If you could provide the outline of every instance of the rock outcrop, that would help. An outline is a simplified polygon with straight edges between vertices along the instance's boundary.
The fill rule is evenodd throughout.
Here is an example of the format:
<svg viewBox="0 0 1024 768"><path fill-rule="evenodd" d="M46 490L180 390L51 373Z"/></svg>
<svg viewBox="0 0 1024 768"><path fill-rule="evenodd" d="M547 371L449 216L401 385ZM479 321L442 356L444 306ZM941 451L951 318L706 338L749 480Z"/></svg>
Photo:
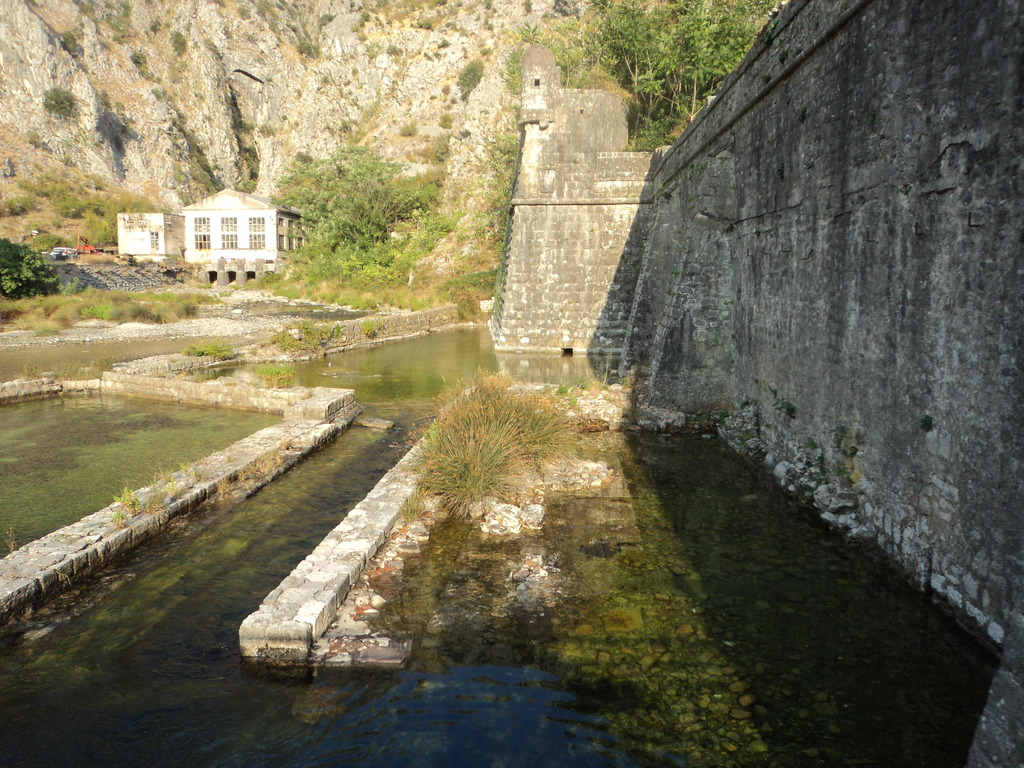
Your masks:
<svg viewBox="0 0 1024 768"><path fill-rule="evenodd" d="M415 171L431 167L440 145L449 142L451 187L471 194L486 166L488 148L496 133L512 131L511 97L502 80L515 28L538 20L551 3L537 2L529 15L518 0L498 0L484 4L365 9L354 1L339 8L305 0L279 6L247 0L228 6L196 0L168 5L122 4L107 6L75 3L70 0L10 0L0 18L0 168L0 184L47 169L69 167L174 206L223 185L270 194L287 165L299 151L321 157L354 140L371 145ZM478 59L484 66L479 85L464 95L457 79L468 63ZM66 93L62 106L46 99L56 93Z"/></svg>

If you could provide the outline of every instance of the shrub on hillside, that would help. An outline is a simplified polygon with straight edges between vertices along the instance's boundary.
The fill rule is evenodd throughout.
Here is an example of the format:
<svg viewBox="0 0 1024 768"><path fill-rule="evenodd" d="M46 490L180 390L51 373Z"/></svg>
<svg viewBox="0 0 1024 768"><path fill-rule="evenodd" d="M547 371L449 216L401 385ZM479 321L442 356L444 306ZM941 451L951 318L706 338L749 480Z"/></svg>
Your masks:
<svg viewBox="0 0 1024 768"><path fill-rule="evenodd" d="M59 87L55 87L46 91L44 95L43 104L44 109L51 114L62 119L67 119L76 115L78 110L78 105L75 97L69 90Z"/></svg>
<svg viewBox="0 0 1024 768"><path fill-rule="evenodd" d="M178 30L173 30L170 35L170 43L173 50L176 55L180 56L184 54L187 48L187 40L183 34Z"/></svg>
<svg viewBox="0 0 1024 768"><path fill-rule="evenodd" d="M457 80L457 84L460 88L461 100L466 101L471 93L479 84L483 76L484 64L482 60L475 59L466 65L460 73Z"/></svg>
<svg viewBox="0 0 1024 768"><path fill-rule="evenodd" d="M0 238L0 295L10 298L23 298L43 294L52 293L57 290L58 281L54 268L44 260L42 256L25 245L16 244L5 238Z"/></svg>

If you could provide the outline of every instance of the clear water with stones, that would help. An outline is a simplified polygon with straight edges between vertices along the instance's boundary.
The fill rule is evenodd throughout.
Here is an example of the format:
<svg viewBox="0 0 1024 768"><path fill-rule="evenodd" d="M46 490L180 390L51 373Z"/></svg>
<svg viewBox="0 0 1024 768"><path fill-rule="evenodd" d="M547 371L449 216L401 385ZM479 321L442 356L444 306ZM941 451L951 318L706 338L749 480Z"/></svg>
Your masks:
<svg viewBox="0 0 1024 768"><path fill-rule="evenodd" d="M97 582L70 595L5 637L0 650L0 764L7 766L73 765L334 766L575 766L962 765L992 670L991 662L923 600L841 544L779 497L761 474L711 440L596 437L581 450L619 465L625 481L597 498L553 505L542 533L514 543L486 540L468 524L440 528L383 617L389 629L415 635L417 647L405 671L266 674L240 663L237 625L395 461L438 391L482 370L521 365L523 358L496 359L483 332L462 329L300 365L300 383L351 386L372 414L397 420L391 434L356 429L249 500L188 519ZM547 587L524 596L507 577L525 553L557 567Z"/></svg>

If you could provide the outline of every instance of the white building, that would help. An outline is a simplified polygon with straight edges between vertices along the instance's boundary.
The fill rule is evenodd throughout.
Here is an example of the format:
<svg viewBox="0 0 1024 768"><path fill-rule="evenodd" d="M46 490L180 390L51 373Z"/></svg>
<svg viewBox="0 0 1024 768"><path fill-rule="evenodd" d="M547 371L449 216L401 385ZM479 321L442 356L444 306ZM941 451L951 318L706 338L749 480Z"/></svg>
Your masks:
<svg viewBox="0 0 1024 768"><path fill-rule="evenodd" d="M177 214L153 213L119 213L117 217L118 227L118 253L122 255L131 255L140 260L162 261L167 258L182 258L185 246L185 216Z"/></svg>
<svg viewBox="0 0 1024 768"><path fill-rule="evenodd" d="M233 190L224 190L183 208L185 241L184 255L187 262L205 265L210 281L224 284L256 278L264 271L275 271L278 264L286 258L287 253L302 245L302 237L296 225L301 215L296 209L276 204L266 198Z"/></svg>

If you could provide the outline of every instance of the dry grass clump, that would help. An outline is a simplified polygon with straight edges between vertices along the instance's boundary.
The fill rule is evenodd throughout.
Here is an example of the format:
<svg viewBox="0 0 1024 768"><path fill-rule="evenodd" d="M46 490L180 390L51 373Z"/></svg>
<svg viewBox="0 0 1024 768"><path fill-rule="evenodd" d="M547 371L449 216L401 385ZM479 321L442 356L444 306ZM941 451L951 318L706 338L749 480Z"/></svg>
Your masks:
<svg viewBox="0 0 1024 768"><path fill-rule="evenodd" d="M476 387L458 396L443 409L424 437L424 455L420 483L422 491L440 496L442 508L450 513L465 514L472 503L488 496L501 496L510 488L512 479L526 466L554 456L565 447L570 435L568 419L558 411L552 398L541 393L512 391L509 380L493 376L482 379Z"/></svg>
<svg viewBox="0 0 1024 768"><path fill-rule="evenodd" d="M15 329L36 331L41 334L54 333L71 327L81 320L97 319L119 323L130 322L167 323L196 316L199 305L211 302L211 298L202 294L150 293L130 293L122 291L102 291L90 288L84 291L68 295L51 295L14 300L6 299L0 300L0 318L11 321Z"/></svg>
<svg viewBox="0 0 1024 768"><path fill-rule="evenodd" d="M228 341L224 339L213 339L209 340L200 341L185 348L181 353L187 356L202 357L210 357L216 360L225 360L234 357L235 353L233 345Z"/></svg>

